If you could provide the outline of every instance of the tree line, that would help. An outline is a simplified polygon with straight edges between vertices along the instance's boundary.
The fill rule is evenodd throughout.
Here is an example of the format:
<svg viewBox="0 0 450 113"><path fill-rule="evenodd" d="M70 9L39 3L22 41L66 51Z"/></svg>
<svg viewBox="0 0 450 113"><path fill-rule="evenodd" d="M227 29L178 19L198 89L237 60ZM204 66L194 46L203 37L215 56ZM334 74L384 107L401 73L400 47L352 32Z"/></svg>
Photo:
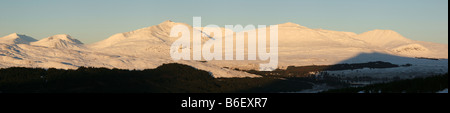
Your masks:
<svg viewBox="0 0 450 113"><path fill-rule="evenodd" d="M12 67L13 68L0 69L0 92L5 93L249 93L274 92L297 91L303 89L307 89L313 86L305 82L297 81L286 81L278 79L262 77L260 78L228 78L216 79L208 72L196 69L188 65L178 64L173 64L165 64L155 69L137 70L129 70L85 67L81 67L75 70L69 70L50 68L51 69Z"/></svg>

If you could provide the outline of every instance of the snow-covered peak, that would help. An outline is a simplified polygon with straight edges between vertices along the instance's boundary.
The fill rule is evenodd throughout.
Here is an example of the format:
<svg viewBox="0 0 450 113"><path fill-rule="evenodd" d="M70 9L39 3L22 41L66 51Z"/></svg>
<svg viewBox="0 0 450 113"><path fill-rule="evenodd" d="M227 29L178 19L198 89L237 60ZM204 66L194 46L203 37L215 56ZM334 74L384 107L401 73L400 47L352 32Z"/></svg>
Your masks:
<svg viewBox="0 0 450 113"><path fill-rule="evenodd" d="M295 23L289 22L281 24L277 25L282 28L284 27L288 27L289 29L289 27L298 28L308 28L306 27Z"/></svg>
<svg viewBox="0 0 450 113"><path fill-rule="evenodd" d="M184 25L190 27L188 28L192 28L190 25L182 23L177 23L169 20L161 23L157 25L144 28L129 32L121 33L116 34L102 41L90 45L90 47L97 48L103 48L113 46L117 46L122 45L128 42L146 42L158 44L167 43L167 44L179 38L170 38L170 34L172 27L176 26L177 25Z"/></svg>
<svg viewBox="0 0 450 113"><path fill-rule="evenodd" d="M12 33L12 34L0 38L0 43L11 44L29 44L31 42L37 41L37 40L31 37L25 35L21 35L16 33Z"/></svg>
<svg viewBox="0 0 450 113"><path fill-rule="evenodd" d="M366 42L372 44L376 46L387 47L399 47L397 46L408 44L412 42L413 41L404 37L400 34L392 30L382 30L379 29L370 31L360 34L355 37Z"/></svg>
<svg viewBox="0 0 450 113"><path fill-rule="evenodd" d="M170 20L167 20L163 22L158 25L172 25L176 23Z"/></svg>
<svg viewBox="0 0 450 113"><path fill-rule="evenodd" d="M378 29L370 31L360 34L360 36L366 36L364 37L360 37L363 38L369 39L371 38L376 40L381 39L398 40L406 40L408 39L402 36L402 35L395 31L391 30L385 30Z"/></svg>
<svg viewBox="0 0 450 113"><path fill-rule="evenodd" d="M83 44L82 42L78 40L73 38L69 35L65 34L58 34L60 35L56 35L37 41L38 42L33 42L32 45L42 46L47 47L60 48L64 48L69 49L74 47L78 47L78 46Z"/></svg>
<svg viewBox="0 0 450 113"><path fill-rule="evenodd" d="M65 34L58 34L60 35L55 35L42 40L40 41L64 41L75 44L83 44L82 42L78 40L73 38L69 35Z"/></svg>
<svg viewBox="0 0 450 113"><path fill-rule="evenodd" d="M11 34L10 34L4 37L18 37L20 35L17 33L13 33Z"/></svg>
<svg viewBox="0 0 450 113"><path fill-rule="evenodd" d="M301 25L291 22L286 22L288 23L278 24L281 26L299 26Z"/></svg>
<svg viewBox="0 0 450 113"><path fill-rule="evenodd" d="M391 30L376 29L371 31L369 31L365 33L370 33L374 34L377 33L382 34L397 35L401 36L398 32Z"/></svg>

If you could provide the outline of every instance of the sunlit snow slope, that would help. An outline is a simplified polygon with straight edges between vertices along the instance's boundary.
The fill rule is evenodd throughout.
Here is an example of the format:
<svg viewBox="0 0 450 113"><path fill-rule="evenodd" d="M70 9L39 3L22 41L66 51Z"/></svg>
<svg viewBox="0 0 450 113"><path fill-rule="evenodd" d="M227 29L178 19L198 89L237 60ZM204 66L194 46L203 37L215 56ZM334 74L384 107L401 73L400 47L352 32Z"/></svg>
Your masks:
<svg viewBox="0 0 450 113"><path fill-rule="evenodd" d="M143 69L154 68L165 63L174 63L174 62L186 64L196 68L208 71L215 77L257 77L257 75L250 74L225 68L223 67L246 69L258 69L259 64L268 61L210 61L206 62L194 61L173 61L170 56L170 45L180 37L170 37L170 32L173 26L180 25L184 25L188 26L191 32L206 33L202 28L195 28L183 23L177 23L170 21L166 21L161 24L128 32L116 34L102 41L87 45L68 35L56 35L38 41L28 36L16 34L16 33L0 38L0 67L4 68L9 67L32 67L55 68L74 69L81 66L100 67L130 69ZM419 71L426 71L435 72L437 71L429 68L437 68L442 70L438 72L448 72L448 60L431 60L417 59L413 57L441 58L448 59L448 45L428 42L410 40L404 37L395 31L387 30L375 30L360 34L320 29L312 29L293 23L279 24L279 68L285 68L289 66L320 65L328 65L342 63L359 63L373 61L386 61L401 65L406 63L415 64L411 68L399 70L414 73L416 68L425 67ZM203 34L202 43L208 41L211 37ZM258 30L244 31L250 33ZM221 32L226 29L220 28ZM231 34L224 33L223 36Z"/></svg>

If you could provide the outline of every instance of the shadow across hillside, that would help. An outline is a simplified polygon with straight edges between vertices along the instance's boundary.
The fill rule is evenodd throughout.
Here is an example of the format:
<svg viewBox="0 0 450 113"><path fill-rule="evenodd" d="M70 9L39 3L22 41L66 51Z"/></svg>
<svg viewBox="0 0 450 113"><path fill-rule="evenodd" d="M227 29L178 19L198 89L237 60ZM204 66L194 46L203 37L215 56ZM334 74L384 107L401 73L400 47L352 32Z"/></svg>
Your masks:
<svg viewBox="0 0 450 113"><path fill-rule="evenodd" d="M407 67L412 66L415 64L428 63L445 62L440 60L431 60L412 58L392 55L388 54L380 53L361 53L349 59L344 60L332 65L321 65L299 66L290 66L286 69L279 69L269 72L264 71L248 70L240 70L245 71L251 73L264 76L268 76L291 77L307 77L313 74L317 74L318 72L329 71L352 70L367 68L372 69L394 68L401 67Z"/></svg>
<svg viewBox="0 0 450 113"><path fill-rule="evenodd" d="M367 83L388 82L400 80L399 76L404 76L408 77L412 75L395 75L391 77L387 76L384 78L378 78L367 73L363 76L345 77L345 75L338 75L327 73L333 71L341 71L348 70L354 73L360 73L361 70L357 71L353 71L355 70L367 68L367 69L385 69L389 68L410 67L416 65L430 64L435 65L448 65L448 61L445 59L423 59L404 57L381 53L361 53L349 59L344 60L336 64L332 65L322 65L300 66L289 66L286 70L278 69L274 71L270 72L251 70L247 70L246 72L264 76L264 77L281 78L285 79L287 81L298 79L300 78L302 80L296 82L307 82L316 86L324 85L329 88L325 88L313 89L316 90L321 90L325 91L328 89L336 89L348 87L360 87ZM412 87L416 87L406 84L401 84L403 85L395 86L391 85L390 87L398 87L395 89L402 89ZM421 72L421 74L428 74L423 76L428 77L430 76L432 77L440 74L432 74L424 72ZM442 89L442 87L434 88L433 91L437 89ZM420 83L423 84L434 84L432 83ZM410 82L400 82L403 83L412 83ZM422 88L421 90L429 91ZM409 72L412 73L418 74L415 72ZM267 86L275 85L271 84ZM408 92L414 92L413 90ZM384 70L377 70L382 71ZM301 89L297 90L300 91Z"/></svg>
<svg viewBox="0 0 450 113"><path fill-rule="evenodd" d="M354 63L362 63L378 61L389 62L394 64L398 64L411 63L417 61L419 61L419 59L407 57L399 56L388 54L376 52L372 53L361 53L357 55L356 56L342 61L336 64Z"/></svg>

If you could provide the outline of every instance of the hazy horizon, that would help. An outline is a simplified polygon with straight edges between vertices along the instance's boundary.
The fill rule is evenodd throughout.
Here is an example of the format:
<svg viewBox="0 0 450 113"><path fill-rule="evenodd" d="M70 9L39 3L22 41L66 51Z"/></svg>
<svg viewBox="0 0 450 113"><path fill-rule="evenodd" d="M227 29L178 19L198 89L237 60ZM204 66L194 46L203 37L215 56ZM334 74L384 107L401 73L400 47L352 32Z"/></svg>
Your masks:
<svg viewBox="0 0 450 113"><path fill-rule="evenodd" d="M242 25L253 24L272 25L290 22L296 23L311 28L316 29L320 28L329 30L354 32L358 34L376 29L382 29L393 30L398 32L409 39L448 44L448 0L410 0L406 2L403 0L381 0L377 1L359 0L343 0L341 1L329 0L314 1L310 0L294 0L274 1L262 0L236 1L238 0L224 1L196 0L190 1L147 1L143 0L125 1L114 0L78 1L60 0L56 1L50 0L2 0L0 6L0 37L13 33L25 34L34 38L40 39L59 34L68 34L84 43L89 44L103 40L114 34L130 31L155 25L167 20L183 23L192 24L192 16L201 16L203 25L215 24L220 26L242 24Z"/></svg>

